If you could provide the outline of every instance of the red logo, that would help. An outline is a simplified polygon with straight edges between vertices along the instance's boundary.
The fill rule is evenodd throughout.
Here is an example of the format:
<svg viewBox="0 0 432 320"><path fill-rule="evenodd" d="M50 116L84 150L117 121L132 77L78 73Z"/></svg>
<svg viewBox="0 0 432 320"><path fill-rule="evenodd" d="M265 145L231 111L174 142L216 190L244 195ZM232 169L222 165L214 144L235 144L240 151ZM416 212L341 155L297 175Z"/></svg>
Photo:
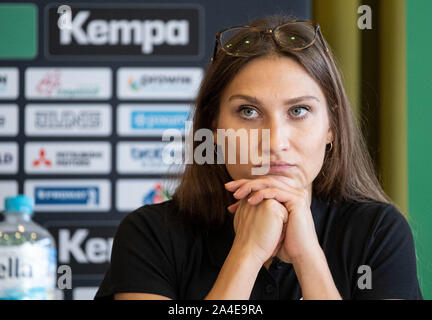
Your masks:
<svg viewBox="0 0 432 320"><path fill-rule="evenodd" d="M52 162L49 160L45 158L45 151L44 149L40 149L39 154L39 159L33 161L33 167L36 167L42 164L49 167L52 165Z"/></svg>
<svg viewBox="0 0 432 320"><path fill-rule="evenodd" d="M60 86L60 71L55 71L53 72L48 72L39 82L36 87L37 92L46 96L51 96L52 93L54 89Z"/></svg>

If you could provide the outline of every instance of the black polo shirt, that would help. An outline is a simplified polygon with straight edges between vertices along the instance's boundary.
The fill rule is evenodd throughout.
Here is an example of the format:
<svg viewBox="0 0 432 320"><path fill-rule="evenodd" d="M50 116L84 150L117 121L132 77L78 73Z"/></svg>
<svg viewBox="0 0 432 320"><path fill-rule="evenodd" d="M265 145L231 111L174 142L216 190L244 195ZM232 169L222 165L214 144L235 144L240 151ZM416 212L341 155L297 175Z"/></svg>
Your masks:
<svg viewBox="0 0 432 320"><path fill-rule="evenodd" d="M208 233L202 231L197 227L184 222L178 217L174 201L170 200L162 203L143 206L128 214L118 227L113 244L110 265L94 299L113 299L114 293L128 292L151 293L175 299L204 299L211 289L231 247L235 236L231 215L227 211L228 218L222 228ZM335 206L313 195L311 209L319 241L325 255L336 286L343 299L422 299L417 278L415 250L411 230L406 220L394 206L379 202L344 202ZM302 293L292 265L275 258L268 270L263 266L259 272L251 294L250 299L301 299ZM358 269L363 265L370 266L371 282L365 287L367 274L364 269Z"/></svg>

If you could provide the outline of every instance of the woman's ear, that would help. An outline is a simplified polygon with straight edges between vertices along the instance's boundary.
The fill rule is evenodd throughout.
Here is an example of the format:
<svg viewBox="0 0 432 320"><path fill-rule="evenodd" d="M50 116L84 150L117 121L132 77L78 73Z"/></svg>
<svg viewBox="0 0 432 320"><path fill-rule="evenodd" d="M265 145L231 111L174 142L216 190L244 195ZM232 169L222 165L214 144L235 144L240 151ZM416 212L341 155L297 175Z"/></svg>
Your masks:
<svg viewBox="0 0 432 320"><path fill-rule="evenodd" d="M329 127L327 135L327 144L332 142L334 141L334 137L332 128L330 127Z"/></svg>

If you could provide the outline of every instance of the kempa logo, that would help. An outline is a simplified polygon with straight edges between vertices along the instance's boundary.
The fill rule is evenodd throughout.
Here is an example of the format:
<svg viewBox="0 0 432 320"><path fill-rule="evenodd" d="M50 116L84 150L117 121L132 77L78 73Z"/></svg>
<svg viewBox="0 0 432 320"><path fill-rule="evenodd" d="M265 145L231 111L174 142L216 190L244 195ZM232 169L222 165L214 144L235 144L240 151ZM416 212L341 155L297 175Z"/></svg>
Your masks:
<svg viewBox="0 0 432 320"><path fill-rule="evenodd" d="M143 20L145 21L133 20L129 21L125 20L111 20L107 21L101 20L94 20L88 23L86 31L83 28L83 24L87 21L90 16L90 11L81 11L71 20L71 29L65 28L61 29L60 34L60 45L70 45L72 42L72 36L79 45L128 45L132 44L137 45L141 45L141 51L145 54L152 54L154 45L161 45L166 42L169 45L187 45L189 42L189 23L185 20L172 20L165 22L161 20Z"/></svg>
<svg viewBox="0 0 432 320"><path fill-rule="evenodd" d="M66 11L57 6L50 6L47 11L47 18L45 28L48 38L46 52L47 56L78 56L82 59L102 59L106 57L123 59L127 57L143 60L157 60L174 56L195 59L200 57L203 47L202 33L204 28L202 24L202 11L200 5L192 5L174 4L170 7L163 5L163 6L139 4L110 4L106 5L88 4L90 5L72 6Z"/></svg>
<svg viewBox="0 0 432 320"><path fill-rule="evenodd" d="M100 263L107 263L110 261L110 257L113 240L113 238L89 237L90 233L89 229L84 228L80 229L77 229L74 233L67 229L60 229L58 234L59 252L59 260L62 264L64 262L70 263L73 257L79 264Z"/></svg>

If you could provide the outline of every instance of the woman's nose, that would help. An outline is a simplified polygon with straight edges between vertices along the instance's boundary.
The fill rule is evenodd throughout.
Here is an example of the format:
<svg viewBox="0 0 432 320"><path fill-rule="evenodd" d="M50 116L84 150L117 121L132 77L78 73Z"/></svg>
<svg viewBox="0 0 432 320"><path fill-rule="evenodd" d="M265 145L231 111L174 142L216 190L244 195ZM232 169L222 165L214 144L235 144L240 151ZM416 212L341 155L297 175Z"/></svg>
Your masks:
<svg viewBox="0 0 432 320"><path fill-rule="evenodd" d="M284 125L280 119L273 121L271 125L270 126L270 153L272 154L276 154L281 152L282 151L286 151L289 147L289 129L286 124Z"/></svg>

